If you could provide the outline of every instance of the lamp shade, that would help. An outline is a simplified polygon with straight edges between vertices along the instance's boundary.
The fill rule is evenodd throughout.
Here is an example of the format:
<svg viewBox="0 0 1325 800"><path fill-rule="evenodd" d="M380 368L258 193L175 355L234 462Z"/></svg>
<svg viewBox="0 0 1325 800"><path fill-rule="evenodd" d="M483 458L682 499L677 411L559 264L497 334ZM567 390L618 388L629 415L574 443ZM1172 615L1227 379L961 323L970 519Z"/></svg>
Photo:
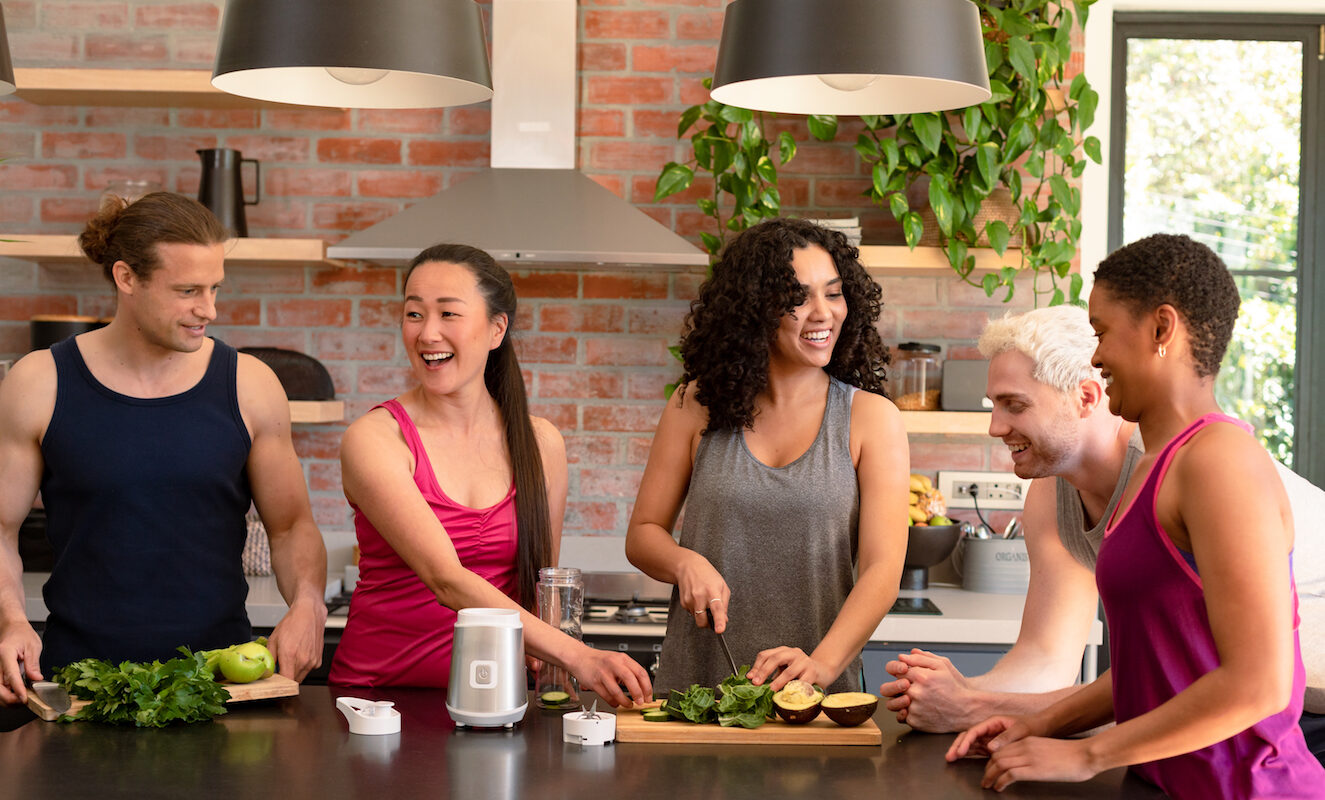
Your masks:
<svg viewBox="0 0 1325 800"><path fill-rule="evenodd" d="M8 46L7 33L3 13L3 7L0 5L0 96L16 92L16 85L12 62Z"/></svg>
<svg viewBox="0 0 1325 800"><path fill-rule="evenodd" d="M257 99L294 104L350 108L419 108L469 104L490 99L493 91L485 37L479 8L473 0L227 0L211 84L224 92Z"/></svg>
<svg viewBox="0 0 1325 800"><path fill-rule="evenodd" d="M748 109L788 113L849 115L915 113L959 108L984 102L991 97L978 8L968 0L733 0L726 10L711 95L715 101Z"/></svg>

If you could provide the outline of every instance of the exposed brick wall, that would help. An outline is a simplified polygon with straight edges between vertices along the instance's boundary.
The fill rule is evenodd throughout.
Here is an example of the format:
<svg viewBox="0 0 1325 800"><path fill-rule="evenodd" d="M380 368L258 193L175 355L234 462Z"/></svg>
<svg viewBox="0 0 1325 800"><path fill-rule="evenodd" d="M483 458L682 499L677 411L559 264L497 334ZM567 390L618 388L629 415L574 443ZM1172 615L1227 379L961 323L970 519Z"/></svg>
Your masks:
<svg viewBox="0 0 1325 800"><path fill-rule="evenodd" d="M338 240L472 175L488 164L488 105L421 111L42 107L10 96L0 103L0 219L0 235L76 232L96 206L98 195L111 179L144 178L188 195L197 192L198 148L231 147L263 162L262 202L247 210L250 235ZM703 274L684 270L619 271L560 267L515 273L522 304L517 335L534 408L564 431L571 467L566 534L622 535L667 384L677 373L667 352ZM652 184L663 163L686 154L674 131L681 109L706 99L700 80L712 70L725 0L580 0L578 165L596 181L692 239L706 224L692 202L707 185L655 205ZM215 333L232 344L284 346L312 354L328 366L351 419L410 385L398 334L399 270L373 265L345 267L230 267ZM222 2L7 0L4 7L13 59L19 67L211 68ZM897 243L901 237L891 216L860 196L868 181L851 148L859 123L848 119L834 144L811 142L802 119L787 116L773 122L800 140L800 155L782 171L781 191L789 214L860 214L870 243ZM941 343L953 356L974 357L973 340L984 320L1008 307L950 278L883 278L886 308L879 327L889 345L912 338ZM113 313L110 292L97 271L86 266L0 261L0 359L15 359L27 351L27 318L35 313ZM347 510L339 489L338 444L343 425L297 425L295 437L322 526L348 530ZM983 437L917 436L910 442L916 470L1009 468L1006 452Z"/></svg>

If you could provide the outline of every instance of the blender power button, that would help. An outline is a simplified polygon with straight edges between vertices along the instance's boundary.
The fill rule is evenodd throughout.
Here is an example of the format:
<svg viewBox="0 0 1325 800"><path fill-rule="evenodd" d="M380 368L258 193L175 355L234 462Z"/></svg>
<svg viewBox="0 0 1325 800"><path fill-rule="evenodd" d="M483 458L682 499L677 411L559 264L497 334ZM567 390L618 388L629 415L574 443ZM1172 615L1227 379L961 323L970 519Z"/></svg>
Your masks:
<svg viewBox="0 0 1325 800"><path fill-rule="evenodd" d="M493 688L496 684L497 666L495 661L487 660L474 660L470 666L470 688L481 689Z"/></svg>

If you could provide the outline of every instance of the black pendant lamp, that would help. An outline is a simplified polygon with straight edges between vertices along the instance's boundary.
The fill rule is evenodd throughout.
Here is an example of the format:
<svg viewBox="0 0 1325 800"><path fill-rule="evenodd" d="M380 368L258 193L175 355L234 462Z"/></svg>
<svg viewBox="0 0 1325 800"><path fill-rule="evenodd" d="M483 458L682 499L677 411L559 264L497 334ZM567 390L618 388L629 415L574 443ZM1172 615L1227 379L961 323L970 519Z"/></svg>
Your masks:
<svg viewBox="0 0 1325 800"><path fill-rule="evenodd" d="M211 84L228 93L263 100L293 104L349 108L423 108L470 104L491 99L493 90L480 9L474 0L227 0Z"/></svg>
<svg viewBox="0 0 1325 800"><path fill-rule="evenodd" d="M968 0L734 0L727 6L711 94L715 101L748 109L786 113L849 115L915 113L960 108L984 102L991 97L978 8Z"/></svg>
<svg viewBox="0 0 1325 800"><path fill-rule="evenodd" d="M3 13L3 7L0 5L0 95L6 95L14 93L16 89L15 77L7 39L7 33Z"/></svg>

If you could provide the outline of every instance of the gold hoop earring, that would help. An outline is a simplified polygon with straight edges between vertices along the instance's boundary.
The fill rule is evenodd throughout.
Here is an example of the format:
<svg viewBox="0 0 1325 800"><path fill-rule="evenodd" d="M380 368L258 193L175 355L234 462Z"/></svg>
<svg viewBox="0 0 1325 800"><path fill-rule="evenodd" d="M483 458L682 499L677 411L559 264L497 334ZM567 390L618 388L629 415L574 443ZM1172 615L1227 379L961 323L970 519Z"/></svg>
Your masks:
<svg viewBox="0 0 1325 800"><path fill-rule="evenodd" d="M1160 344L1158 348L1158 354L1160 358L1165 358L1167 353L1166 349L1166 345Z"/></svg>

